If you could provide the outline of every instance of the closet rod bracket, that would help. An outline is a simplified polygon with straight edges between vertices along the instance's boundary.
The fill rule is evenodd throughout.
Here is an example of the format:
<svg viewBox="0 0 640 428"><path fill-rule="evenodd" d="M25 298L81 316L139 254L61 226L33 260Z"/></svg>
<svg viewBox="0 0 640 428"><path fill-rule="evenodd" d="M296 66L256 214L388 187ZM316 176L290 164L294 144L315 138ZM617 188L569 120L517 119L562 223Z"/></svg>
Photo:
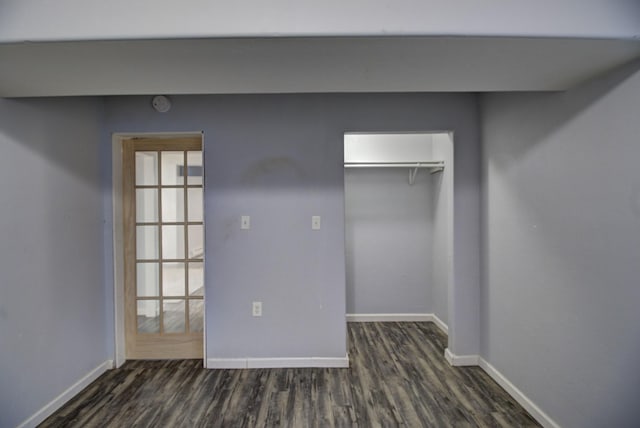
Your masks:
<svg viewBox="0 0 640 428"><path fill-rule="evenodd" d="M415 182L415 180L420 164L417 164L413 169L409 169L409 185L413 185Z"/></svg>

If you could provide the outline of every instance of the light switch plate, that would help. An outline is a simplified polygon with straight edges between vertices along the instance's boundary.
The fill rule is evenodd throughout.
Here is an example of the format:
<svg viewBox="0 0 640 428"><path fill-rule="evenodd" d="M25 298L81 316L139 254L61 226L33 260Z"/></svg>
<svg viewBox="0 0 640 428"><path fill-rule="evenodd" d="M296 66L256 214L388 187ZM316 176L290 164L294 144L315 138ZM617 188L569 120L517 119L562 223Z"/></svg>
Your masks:
<svg viewBox="0 0 640 428"><path fill-rule="evenodd" d="M254 301L253 303L252 301L252 315L255 317L261 317L262 315L262 302L258 301Z"/></svg>
<svg viewBox="0 0 640 428"><path fill-rule="evenodd" d="M312 216L312 230L320 230L321 228L321 217L319 216Z"/></svg>
<svg viewBox="0 0 640 428"><path fill-rule="evenodd" d="M250 216L241 216L241 229L246 230L250 229Z"/></svg>

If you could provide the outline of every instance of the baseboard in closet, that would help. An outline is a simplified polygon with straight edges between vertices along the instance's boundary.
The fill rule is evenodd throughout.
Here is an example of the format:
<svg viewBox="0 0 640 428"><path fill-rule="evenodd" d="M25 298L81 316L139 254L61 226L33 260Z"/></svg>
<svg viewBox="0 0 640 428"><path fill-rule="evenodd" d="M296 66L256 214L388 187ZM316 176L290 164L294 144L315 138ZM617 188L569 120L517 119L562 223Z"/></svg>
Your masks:
<svg viewBox="0 0 640 428"><path fill-rule="evenodd" d="M346 318L348 322L434 322L443 332L448 333L448 326L438 317L432 313L398 313L394 314L390 313L386 313L382 314L346 314Z"/></svg>
<svg viewBox="0 0 640 428"><path fill-rule="evenodd" d="M207 359L206 367L209 369L245 369L268 368L349 368L349 358L347 354L345 357L317 357L265 358L211 358Z"/></svg>

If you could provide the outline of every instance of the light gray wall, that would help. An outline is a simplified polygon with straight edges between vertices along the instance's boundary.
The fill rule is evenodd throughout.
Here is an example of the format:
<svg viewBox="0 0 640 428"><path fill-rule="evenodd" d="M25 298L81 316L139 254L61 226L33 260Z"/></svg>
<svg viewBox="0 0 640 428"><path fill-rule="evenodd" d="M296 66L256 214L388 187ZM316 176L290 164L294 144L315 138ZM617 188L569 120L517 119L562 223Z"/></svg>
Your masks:
<svg viewBox="0 0 640 428"><path fill-rule="evenodd" d="M102 231L103 209L101 200L99 146L101 103L94 99L30 99L16 100L0 99L0 193L3 203L0 213L0 355L0 426L13 427L25 420L92 370L109 358L105 344L105 309L103 275L104 271Z"/></svg>
<svg viewBox="0 0 640 428"><path fill-rule="evenodd" d="M432 261L434 228L433 219L433 180L427 169L419 170L413 185L408 184L408 169L368 168L345 169L345 205L347 313L361 314L374 313L433 313L432 292Z"/></svg>
<svg viewBox="0 0 640 428"><path fill-rule="evenodd" d="M458 326L460 344L476 353L479 280L479 142L476 97L468 94L334 94L330 95L246 95L173 97L173 109L167 114L155 113L150 106L150 97L113 97L106 100L106 132L148 132L205 130L207 344L209 358L251 357L342 356L346 354L343 135L345 131L397 131L456 130L456 163L460 176L456 177L457 241L456 267L460 293L470 292L469 299L463 299ZM263 318L252 318L251 300L263 300ZM238 221L241 215L252 215L252 230L240 231ZM310 231L311 215L322 215L322 231ZM111 233L111 218L105 223L105 233ZM103 143L110 144L110 137L105 134Z"/></svg>
<svg viewBox="0 0 640 428"><path fill-rule="evenodd" d="M567 427L637 426L640 416L638 356L640 352L640 169L638 165L640 158L640 61L587 84L564 93L487 95L484 99L483 189L484 193L484 276L482 292L482 355L556 422Z"/></svg>
<svg viewBox="0 0 640 428"><path fill-rule="evenodd" d="M446 162L444 171L434 174L432 179L434 188L432 197L433 215L433 232L432 281L432 311L438 318L446 324L448 323L449 302L449 290L452 273L451 269L453 255L452 250L453 217L451 201L453 189L454 164L453 153L453 145L448 135L441 134L434 136L433 147L433 160Z"/></svg>

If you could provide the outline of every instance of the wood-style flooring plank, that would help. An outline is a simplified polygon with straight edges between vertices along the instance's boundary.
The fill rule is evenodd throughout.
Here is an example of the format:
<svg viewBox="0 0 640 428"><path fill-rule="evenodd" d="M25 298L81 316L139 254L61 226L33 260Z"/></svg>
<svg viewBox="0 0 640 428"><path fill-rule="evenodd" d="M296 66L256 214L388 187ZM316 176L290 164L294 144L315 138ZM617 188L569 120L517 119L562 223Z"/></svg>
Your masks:
<svg viewBox="0 0 640 428"><path fill-rule="evenodd" d="M404 322L400 323L348 323L350 369L312 368L232 370L206 370L200 360L154 361L129 361L120 368L108 371L41 424L41 427L318 427L387 427L394 426L417 427L538 427L537 422L479 367L452 367L443 359L446 337L433 323Z"/></svg>

